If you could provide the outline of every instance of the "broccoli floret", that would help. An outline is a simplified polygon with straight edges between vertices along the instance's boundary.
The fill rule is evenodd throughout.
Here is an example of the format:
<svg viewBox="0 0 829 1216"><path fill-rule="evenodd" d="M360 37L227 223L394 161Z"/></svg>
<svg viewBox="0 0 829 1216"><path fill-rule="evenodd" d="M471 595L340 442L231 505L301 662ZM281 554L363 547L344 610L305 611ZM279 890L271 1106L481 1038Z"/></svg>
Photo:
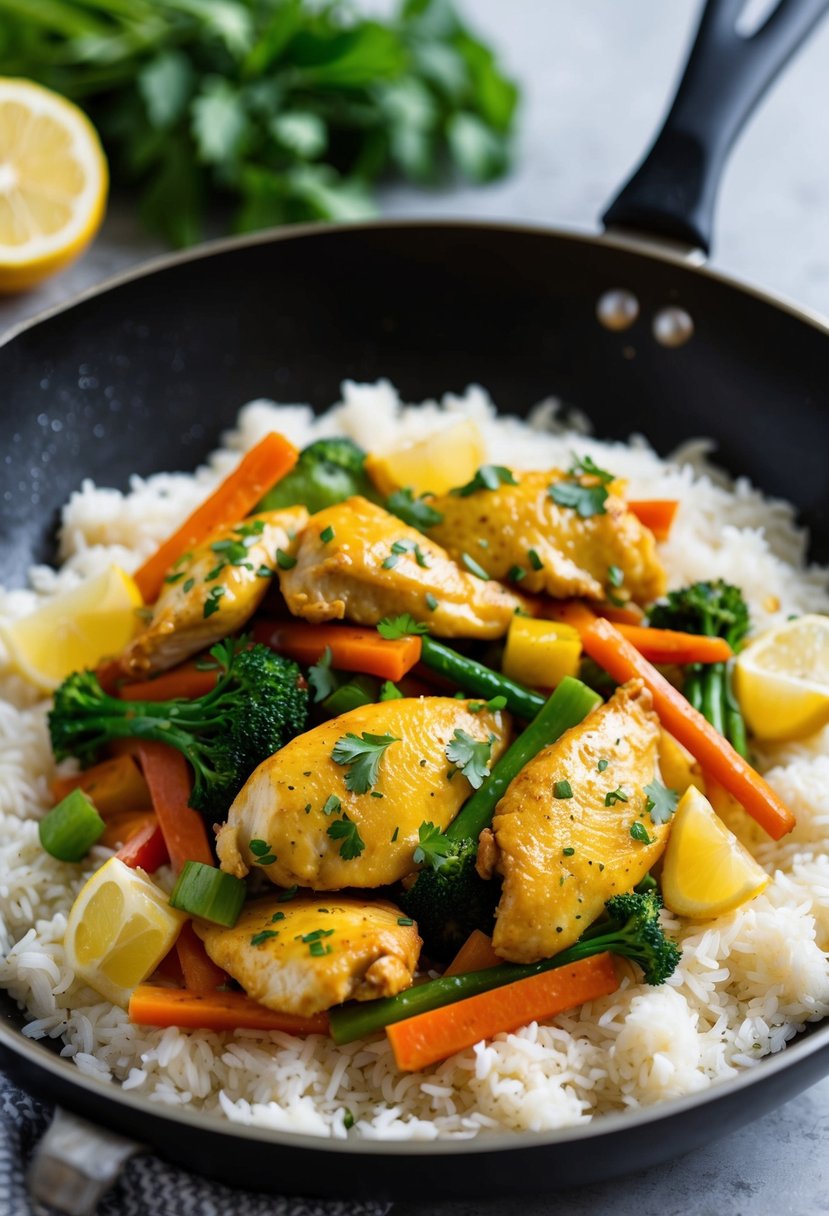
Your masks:
<svg viewBox="0 0 829 1216"><path fill-rule="evenodd" d="M346 438L330 438L315 441L303 449L293 470L266 494L257 509L262 511L278 509L302 503L313 514L356 494L376 500L376 493L364 469L365 452L351 440Z"/></svg>
<svg viewBox="0 0 829 1216"><path fill-rule="evenodd" d="M474 928L492 934L495 909L500 893L501 882L482 880L476 869L477 841L469 838L450 840L444 836L445 850L442 855L444 862L439 869L429 868L422 870L413 884L398 896L398 901L405 912L416 921L428 957L441 962L451 959Z"/></svg>
<svg viewBox="0 0 829 1216"><path fill-rule="evenodd" d="M660 922L659 915L662 903L658 890L654 889L641 893L634 891L612 897L605 905L605 916L591 926L576 943L564 952L569 962L604 951L630 958L643 969L645 982L652 985L664 983L679 963L681 951L677 943L666 936Z"/></svg>
<svg viewBox="0 0 829 1216"><path fill-rule="evenodd" d="M740 588L721 580L713 582L699 582L673 592L652 607L649 616L651 626L702 635L723 637L735 652L740 649L750 626L749 610ZM746 730L739 707L733 694L728 671L724 663L692 664L685 670L683 690L688 699L720 733L726 736L741 755L747 756Z"/></svg>
<svg viewBox="0 0 829 1216"><path fill-rule="evenodd" d="M211 649L219 674L215 689L199 698L152 702L123 701L104 692L94 671L75 672L58 688L48 722L54 755L59 760L75 755L82 763L93 763L105 745L114 738L130 737L165 742L181 751L192 766L194 777L191 805L216 821L224 818L231 802L253 770L306 727L309 698L297 664L260 645L249 647L245 639L227 639Z"/></svg>

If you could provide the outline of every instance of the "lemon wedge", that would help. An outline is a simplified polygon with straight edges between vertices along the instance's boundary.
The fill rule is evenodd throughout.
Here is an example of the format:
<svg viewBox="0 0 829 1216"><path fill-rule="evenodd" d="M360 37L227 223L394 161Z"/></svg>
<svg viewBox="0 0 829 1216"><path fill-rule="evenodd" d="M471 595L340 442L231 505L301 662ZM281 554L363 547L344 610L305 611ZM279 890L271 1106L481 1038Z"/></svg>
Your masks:
<svg viewBox="0 0 829 1216"><path fill-rule="evenodd" d="M734 688L748 727L759 740L780 741L804 737L829 722L829 616L810 614L787 621L757 638L736 659L734 667Z"/></svg>
<svg viewBox="0 0 829 1216"><path fill-rule="evenodd" d="M69 913L64 941L67 960L77 976L113 1003L126 1008L132 990L152 973L174 944L187 915L170 907L166 894L141 871L129 867L116 857L112 857L90 877L79 893Z"/></svg>
<svg viewBox="0 0 829 1216"><path fill-rule="evenodd" d="M138 620L135 610L143 605L142 597L133 579L119 567L113 566L74 589L54 597L30 615L11 622L0 623L0 634L9 651L12 662L19 672L44 691L52 691L72 672L93 667L103 658L119 653L134 636Z"/></svg>
<svg viewBox="0 0 829 1216"><path fill-rule="evenodd" d="M80 109L57 94L27 80L0 78L0 293L24 290L66 265L80 253L95 234L104 216L108 180L106 161L96 131Z"/></svg>
<svg viewBox="0 0 829 1216"><path fill-rule="evenodd" d="M469 481L486 460L486 450L483 437L477 424L472 419L463 419L440 431L421 440L386 453L369 453L365 463L366 471L382 495L387 496L399 489L409 486L417 496L427 492L442 494Z"/></svg>
<svg viewBox="0 0 829 1216"><path fill-rule="evenodd" d="M738 839L717 816L707 798L694 786L690 786L682 797L673 818L661 876L663 898L667 907L676 914L693 919L710 919L730 911L760 894L770 881L769 877Z"/></svg>

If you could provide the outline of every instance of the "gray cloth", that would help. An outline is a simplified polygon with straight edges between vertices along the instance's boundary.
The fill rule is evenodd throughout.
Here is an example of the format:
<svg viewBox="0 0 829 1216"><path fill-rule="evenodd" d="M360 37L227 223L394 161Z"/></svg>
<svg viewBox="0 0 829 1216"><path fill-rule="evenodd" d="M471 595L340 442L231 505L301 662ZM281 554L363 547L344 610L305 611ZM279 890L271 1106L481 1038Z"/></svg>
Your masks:
<svg viewBox="0 0 829 1216"><path fill-rule="evenodd" d="M236 1190L199 1178L149 1155L139 1155L127 1161L119 1180L98 1206L97 1216L225 1216L230 1212L235 1216L384 1216L390 1205L383 1203L275 1197ZM47 1216L45 1208L31 1203L26 1191L25 1171L38 1140L49 1124L51 1109L12 1084L0 1071L0 1216Z"/></svg>

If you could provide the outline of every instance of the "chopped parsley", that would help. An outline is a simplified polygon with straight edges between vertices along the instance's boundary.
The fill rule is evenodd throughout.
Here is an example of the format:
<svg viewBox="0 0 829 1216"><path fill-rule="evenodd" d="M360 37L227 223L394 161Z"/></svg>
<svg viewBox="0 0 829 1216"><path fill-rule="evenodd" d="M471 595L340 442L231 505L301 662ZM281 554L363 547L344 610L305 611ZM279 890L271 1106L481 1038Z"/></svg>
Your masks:
<svg viewBox="0 0 829 1216"><path fill-rule="evenodd" d="M184 577L186 571L182 570L167 576L163 580L165 584L174 584Z"/></svg>
<svg viewBox="0 0 829 1216"><path fill-rule="evenodd" d="M322 808L322 812L325 816L329 816L333 814L338 814L341 808L341 801L337 796L332 794L327 799Z"/></svg>
<svg viewBox="0 0 829 1216"><path fill-rule="evenodd" d="M298 887L295 883L294 885L281 891L276 897L279 902L286 902L292 899L297 893Z"/></svg>
<svg viewBox="0 0 829 1216"><path fill-rule="evenodd" d="M570 846L562 848L563 855L569 857L575 855L575 848Z"/></svg>
<svg viewBox="0 0 829 1216"><path fill-rule="evenodd" d="M481 712L485 709L495 712L504 709L507 703L507 698L502 695L498 695L487 701L474 700L469 702L468 707L469 711L476 714Z"/></svg>
<svg viewBox="0 0 829 1216"><path fill-rule="evenodd" d="M355 1118L351 1110L347 1108L343 1108L343 1126L345 1130L349 1130L354 1126Z"/></svg>
<svg viewBox="0 0 829 1216"><path fill-rule="evenodd" d="M367 793L377 782L380 762L387 748L400 739L390 735L377 735L364 732L360 737L350 732L337 740L332 751L332 758L336 764L349 767L345 779L345 786L350 791L359 794Z"/></svg>
<svg viewBox="0 0 829 1216"><path fill-rule="evenodd" d="M513 565L510 569L507 576L508 580L512 582L519 582L526 577L527 573L526 569L519 565Z"/></svg>
<svg viewBox="0 0 829 1216"><path fill-rule="evenodd" d="M342 818L331 823L327 830L327 834L331 839L340 841L339 853L341 858L346 861L358 858L365 848L365 844L360 835L356 823L345 814Z"/></svg>
<svg viewBox="0 0 829 1216"><path fill-rule="evenodd" d="M450 763L454 764L456 769L462 772L474 789L478 789L489 774L492 749L492 744L495 740L495 735L491 735L487 741L478 741L463 730L455 728L453 738L445 747L445 754Z"/></svg>
<svg viewBox="0 0 829 1216"><path fill-rule="evenodd" d="M620 567L614 565L610 565L607 570L608 580L611 586L617 588L621 587L624 581L624 574Z"/></svg>
<svg viewBox="0 0 829 1216"><path fill-rule="evenodd" d="M443 515L428 503L425 495L416 498L411 488L407 487L393 493L387 500L386 509L404 522L422 531L434 527L443 522Z"/></svg>
<svg viewBox="0 0 829 1216"><path fill-rule="evenodd" d="M381 687L380 696L380 702L390 701L403 698L403 695L392 680L385 680Z"/></svg>
<svg viewBox="0 0 829 1216"><path fill-rule="evenodd" d="M191 577L186 580L182 585L182 590L184 594L189 594L192 590L195 585L195 579Z"/></svg>
<svg viewBox="0 0 829 1216"><path fill-rule="evenodd" d="M225 587L220 585L212 588L204 602L203 613L205 620L215 613L219 611L221 598L225 595Z"/></svg>
<svg viewBox="0 0 829 1216"><path fill-rule="evenodd" d="M609 493L607 487L614 479L614 475L599 468L589 456L574 458L574 462L567 475L575 480L558 482L548 486L548 494L557 505L575 509L583 519L606 513L605 504Z"/></svg>
<svg viewBox="0 0 829 1216"><path fill-rule="evenodd" d="M501 484L512 485L517 485L518 483L511 470L503 466L487 464L480 467L472 479L464 485L452 489L450 493L455 496L466 497L476 492L485 490L496 491Z"/></svg>
<svg viewBox="0 0 829 1216"><path fill-rule="evenodd" d="M263 865L267 865L271 864L277 860L276 855L271 851L271 847L266 841L259 839L251 839L249 843L249 848L255 859L255 864Z"/></svg>
<svg viewBox="0 0 829 1216"><path fill-rule="evenodd" d="M332 946L324 944L321 940L315 939L309 943L309 954L313 957L322 957L326 955L332 953Z"/></svg>
<svg viewBox="0 0 829 1216"><path fill-rule="evenodd" d="M422 569L431 566L427 556L422 550L419 544L409 539L394 541L391 546L391 555L383 563L383 568L390 568L396 565L398 557L411 552L415 557L417 563Z"/></svg>
<svg viewBox="0 0 829 1216"><path fill-rule="evenodd" d="M483 581L489 581L490 577L486 570L467 553L463 552L461 556L462 563L469 572Z"/></svg>
<svg viewBox="0 0 829 1216"><path fill-rule="evenodd" d="M321 543L326 544L335 538L335 529L329 525L319 533L319 538Z"/></svg>
<svg viewBox="0 0 829 1216"><path fill-rule="evenodd" d="M327 646L316 663L308 669L308 681L314 692L314 702L320 702L335 691L339 685L339 681L335 673L331 670L332 656L331 646Z"/></svg>
<svg viewBox="0 0 829 1216"><path fill-rule="evenodd" d="M620 785L616 790L608 792L605 796L604 806L610 807L619 802L627 803L629 799L628 795L623 791Z"/></svg>
<svg viewBox="0 0 829 1216"><path fill-rule="evenodd" d="M539 571L543 569L543 563L537 551L533 548L529 549L527 554L529 563L535 571Z"/></svg>
<svg viewBox="0 0 829 1216"><path fill-rule="evenodd" d="M608 766L609 762L606 758L601 758L597 764L597 772L604 772Z"/></svg>
<svg viewBox="0 0 829 1216"><path fill-rule="evenodd" d="M334 929L322 929L320 928L312 931L304 935L301 935L300 940L305 944L307 944L325 937L330 936L334 933Z"/></svg>
<svg viewBox="0 0 829 1216"><path fill-rule="evenodd" d="M400 916L397 920L398 925L405 927L412 926L414 923L413 919L408 917L404 917Z"/></svg>
<svg viewBox="0 0 829 1216"><path fill-rule="evenodd" d="M278 911L272 915L271 919L271 923L276 923L280 921L285 919L285 913L281 911Z"/></svg>
<svg viewBox="0 0 829 1216"><path fill-rule="evenodd" d="M646 811L650 813L651 820L654 825L660 825L668 822L675 811L679 798L678 792L665 786L655 778L650 784L644 787L644 791L647 796Z"/></svg>
<svg viewBox="0 0 829 1216"><path fill-rule="evenodd" d="M395 567L399 560L399 555L392 552L389 556L385 558L382 564L382 569L391 569Z"/></svg>
<svg viewBox="0 0 829 1216"><path fill-rule="evenodd" d="M645 844L653 843L653 839L649 836L644 824L639 820L635 820L630 827L630 834L633 839Z"/></svg>
<svg viewBox="0 0 829 1216"><path fill-rule="evenodd" d="M553 797L560 800L572 799L573 795L572 785L567 779L556 781L553 786Z"/></svg>
<svg viewBox="0 0 829 1216"><path fill-rule="evenodd" d="M422 822L418 830L418 836L419 842L413 853L413 860L415 864L426 864L436 872L440 872L453 858L453 844L436 825L430 822Z"/></svg>
<svg viewBox="0 0 829 1216"><path fill-rule="evenodd" d="M256 570L256 577L261 578L271 578L275 572L271 568L264 564L263 564Z"/></svg>
<svg viewBox="0 0 829 1216"><path fill-rule="evenodd" d="M429 591L425 596L425 603L429 611L435 611L437 608L439 603L436 597Z"/></svg>
<svg viewBox="0 0 829 1216"><path fill-rule="evenodd" d="M276 553L276 562L280 569L289 570L293 568L297 563L297 559L278 547Z"/></svg>
<svg viewBox="0 0 829 1216"><path fill-rule="evenodd" d="M399 825L395 826L394 830L390 839L392 843L397 841L399 833Z"/></svg>
<svg viewBox="0 0 829 1216"><path fill-rule="evenodd" d="M429 632L428 624L416 621L409 613L404 613L394 617L383 618L377 625L377 631L382 637L388 640L396 640L405 636L423 634Z"/></svg>
<svg viewBox="0 0 829 1216"><path fill-rule="evenodd" d="M266 941L275 937L278 936L278 931L267 929L254 934L250 939L250 944L253 946L260 946Z"/></svg>

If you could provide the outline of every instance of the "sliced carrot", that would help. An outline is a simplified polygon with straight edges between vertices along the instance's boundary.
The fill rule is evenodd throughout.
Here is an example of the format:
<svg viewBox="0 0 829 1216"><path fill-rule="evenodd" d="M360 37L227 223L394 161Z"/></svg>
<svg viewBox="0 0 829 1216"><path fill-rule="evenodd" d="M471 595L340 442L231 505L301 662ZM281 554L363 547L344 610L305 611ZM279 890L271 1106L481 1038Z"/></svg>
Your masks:
<svg viewBox="0 0 829 1216"><path fill-rule="evenodd" d="M604 952L574 963L540 973L389 1025L386 1029L398 1067L405 1071L416 1071L499 1033L512 1031L537 1020L546 1020L566 1010L614 992L620 986L612 955Z"/></svg>
<svg viewBox="0 0 829 1216"><path fill-rule="evenodd" d="M494 951L491 938L480 930L474 929L444 972L444 976L458 975L486 969L504 962Z"/></svg>
<svg viewBox="0 0 829 1216"><path fill-rule="evenodd" d="M667 540L679 506L678 500L639 500L627 502L627 507L653 534L658 541Z"/></svg>
<svg viewBox="0 0 829 1216"><path fill-rule="evenodd" d="M618 624L641 625L644 618L642 610L635 606L623 606L603 604L595 606L595 613Z"/></svg>
<svg viewBox="0 0 829 1216"><path fill-rule="evenodd" d="M669 630L652 628L620 621L614 621L616 628L649 662L669 664L710 663L727 661L734 654L726 639ZM581 601L576 600L548 601L542 606L542 612L577 629L583 640L585 634L597 619L597 614L591 607ZM602 612L603 619L610 619L607 613Z"/></svg>
<svg viewBox="0 0 829 1216"><path fill-rule="evenodd" d="M147 809L150 804L150 792L146 781L132 755L126 754L101 762L73 776L55 778L52 784L52 792L56 802L61 800L75 788L80 788L91 800L102 817L106 818L115 813Z"/></svg>
<svg viewBox="0 0 829 1216"><path fill-rule="evenodd" d="M299 452L284 436L270 432L243 456L238 465L213 492L143 564L133 576L146 603L155 602L162 588L164 578L172 565L190 549L200 544L216 529L234 524L250 513L265 493L295 466Z"/></svg>
<svg viewBox="0 0 829 1216"><path fill-rule="evenodd" d="M177 939L175 948L186 988L196 992L211 992L225 984L228 978L224 971L211 960L206 951L204 944L193 929L192 922L188 921L183 927Z"/></svg>
<svg viewBox="0 0 829 1216"><path fill-rule="evenodd" d="M129 1005L129 1016L134 1023L164 1027L199 1028L220 1031L247 1029L277 1030L296 1035L328 1034L328 1017L323 1013L305 1017L298 1015L270 1010L240 992L200 992L142 984L133 991Z"/></svg>
<svg viewBox="0 0 829 1216"><path fill-rule="evenodd" d="M184 987L183 976L175 946L164 957L159 964L154 974L180 989Z"/></svg>
<svg viewBox="0 0 829 1216"><path fill-rule="evenodd" d="M581 634L585 652L619 684L635 678L641 679L653 696L655 709L663 725L698 761L704 770L711 773L773 839L779 839L794 828L795 817L764 779L731 745L636 649L610 621L597 619Z"/></svg>
<svg viewBox="0 0 829 1216"><path fill-rule="evenodd" d="M119 849L133 839L139 832L143 832L148 826L157 828L157 818L153 810L121 812L108 816L105 822L105 829L97 843L109 848Z"/></svg>
<svg viewBox="0 0 829 1216"><path fill-rule="evenodd" d="M184 756L169 745L153 741L137 740L134 745L150 790L153 806L163 833L173 869L178 872L187 860L199 861L211 865L215 862L204 822L200 814L189 806L192 784L190 769Z"/></svg>
<svg viewBox="0 0 829 1216"><path fill-rule="evenodd" d="M132 868L139 868L150 874L169 861L169 857L165 840L156 816L153 814L152 821L128 840L117 853L119 859Z"/></svg>
<svg viewBox="0 0 829 1216"><path fill-rule="evenodd" d="M207 694L215 687L218 677L218 670L200 670L193 662L182 665L149 680L121 684L118 689L118 695L123 699L134 701L162 701L177 698L193 699Z"/></svg>
<svg viewBox="0 0 829 1216"><path fill-rule="evenodd" d="M119 657L102 661L95 670L96 677L104 692L110 695L117 695L119 684L125 678Z"/></svg>
<svg viewBox="0 0 829 1216"><path fill-rule="evenodd" d="M254 641L263 643L303 664L312 664L318 661L328 647L331 651L333 668L345 671L354 671L396 681L402 678L420 659L421 637L413 635L391 640L382 638L376 629L345 625L315 625L304 622L261 620L254 625L252 634Z"/></svg>

